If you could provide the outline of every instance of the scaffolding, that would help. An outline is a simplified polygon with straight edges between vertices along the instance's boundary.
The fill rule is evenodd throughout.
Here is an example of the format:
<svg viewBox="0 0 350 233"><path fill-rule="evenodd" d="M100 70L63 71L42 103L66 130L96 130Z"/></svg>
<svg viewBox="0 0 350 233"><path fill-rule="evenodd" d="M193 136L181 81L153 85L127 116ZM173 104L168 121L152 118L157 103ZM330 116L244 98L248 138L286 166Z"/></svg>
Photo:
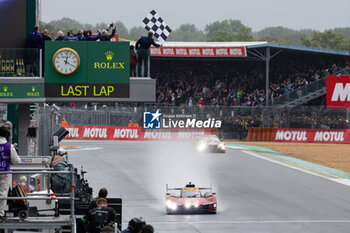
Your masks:
<svg viewBox="0 0 350 233"><path fill-rule="evenodd" d="M58 197L49 192L51 191L47 186L47 194L43 194L31 195L29 192L26 197L0 197L0 200L47 200L45 201L54 200L70 200L70 215L57 216L33 217L29 216L29 217L24 216L20 217L8 217L5 221L0 223L0 229L4 229L5 233L10 232L15 229L33 229L50 230L55 230L52 232L62 232L62 227L70 227L72 233L76 233L76 224L74 203L75 201L75 182L74 178L75 172L73 167L68 171L55 171L51 168L31 168L27 169L21 168L16 168L6 172L0 172L0 174L44 174L48 175L53 174L70 174L71 180L71 191L69 196L63 196Z"/></svg>

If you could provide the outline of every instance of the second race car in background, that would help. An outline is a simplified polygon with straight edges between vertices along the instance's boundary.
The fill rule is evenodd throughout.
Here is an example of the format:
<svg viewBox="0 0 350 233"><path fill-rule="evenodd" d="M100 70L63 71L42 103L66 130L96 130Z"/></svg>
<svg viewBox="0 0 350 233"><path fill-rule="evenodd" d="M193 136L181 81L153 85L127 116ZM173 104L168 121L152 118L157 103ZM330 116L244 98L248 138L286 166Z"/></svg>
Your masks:
<svg viewBox="0 0 350 233"><path fill-rule="evenodd" d="M215 135L202 135L198 137L197 137L195 141L195 149L200 152L222 153L224 153L226 152L226 145Z"/></svg>
<svg viewBox="0 0 350 233"><path fill-rule="evenodd" d="M197 213L207 213L216 214L217 210L217 206L216 193L212 192L212 188L196 187L191 182L184 187L180 188L168 188L168 185L166 185L166 210L167 214L176 214ZM169 191L180 191L179 196L172 193L169 193ZM202 193L206 190L207 192Z"/></svg>

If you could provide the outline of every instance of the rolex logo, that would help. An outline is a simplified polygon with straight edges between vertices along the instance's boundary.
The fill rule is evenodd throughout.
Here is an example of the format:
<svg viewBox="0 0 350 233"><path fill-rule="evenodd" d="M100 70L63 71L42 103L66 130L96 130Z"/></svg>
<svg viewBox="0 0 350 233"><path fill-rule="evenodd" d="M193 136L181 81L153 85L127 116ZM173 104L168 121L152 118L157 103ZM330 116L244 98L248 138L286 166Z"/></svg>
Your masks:
<svg viewBox="0 0 350 233"><path fill-rule="evenodd" d="M6 86L5 85L3 89L6 93L8 91L8 87Z"/></svg>
<svg viewBox="0 0 350 233"><path fill-rule="evenodd" d="M35 86L32 86L31 88L32 92L35 92Z"/></svg>
<svg viewBox="0 0 350 233"><path fill-rule="evenodd" d="M111 51L106 52L105 54L107 61L111 61L113 59L114 53Z"/></svg>

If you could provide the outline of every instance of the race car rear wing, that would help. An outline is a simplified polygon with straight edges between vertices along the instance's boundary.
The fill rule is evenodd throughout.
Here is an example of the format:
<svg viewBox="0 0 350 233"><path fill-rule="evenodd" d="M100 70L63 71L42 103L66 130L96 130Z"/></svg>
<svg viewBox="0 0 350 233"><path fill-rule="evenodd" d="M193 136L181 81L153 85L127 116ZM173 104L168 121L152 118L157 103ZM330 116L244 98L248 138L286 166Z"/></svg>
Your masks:
<svg viewBox="0 0 350 233"><path fill-rule="evenodd" d="M171 190L180 190L180 191L184 188L180 187L182 188L177 187L175 188L170 188L169 189L168 184L166 184L166 192L168 195L168 191ZM211 193L212 191L212 185L209 186L211 187L196 187L200 190L210 190Z"/></svg>

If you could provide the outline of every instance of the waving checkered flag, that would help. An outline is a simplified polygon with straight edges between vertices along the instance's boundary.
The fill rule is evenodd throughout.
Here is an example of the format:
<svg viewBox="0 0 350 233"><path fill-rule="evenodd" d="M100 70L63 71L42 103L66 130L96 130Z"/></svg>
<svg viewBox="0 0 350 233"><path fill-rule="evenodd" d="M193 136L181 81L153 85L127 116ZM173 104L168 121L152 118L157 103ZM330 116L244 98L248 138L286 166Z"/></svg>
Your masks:
<svg viewBox="0 0 350 233"><path fill-rule="evenodd" d="M155 10L152 10L145 18L142 22L143 25L146 30L149 31L153 32L155 37L161 42L163 43L167 38L170 34L171 30L172 31L163 20L157 13Z"/></svg>

